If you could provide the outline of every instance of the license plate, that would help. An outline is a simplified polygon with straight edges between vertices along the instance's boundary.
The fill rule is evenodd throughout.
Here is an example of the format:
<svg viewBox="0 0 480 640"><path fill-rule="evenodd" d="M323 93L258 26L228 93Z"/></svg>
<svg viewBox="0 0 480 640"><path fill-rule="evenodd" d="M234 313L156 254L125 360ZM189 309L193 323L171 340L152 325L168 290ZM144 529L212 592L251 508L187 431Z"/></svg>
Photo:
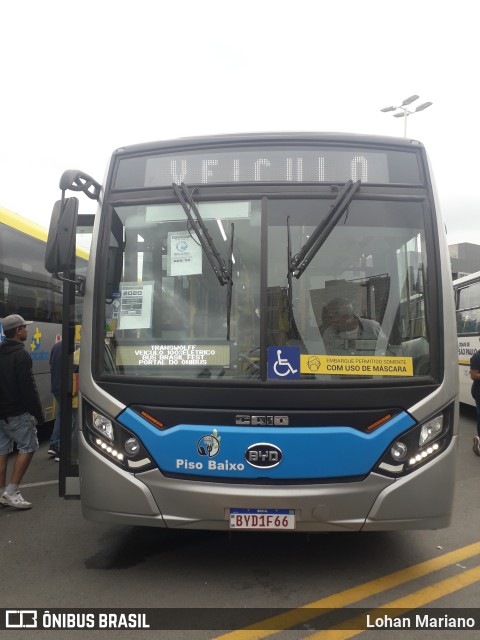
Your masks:
<svg viewBox="0 0 480 640"><path fill-rule="evenodd" d="M287 509L244 509L232 508L230 511L230 529L269 530L291 530L295 529L295 511Z"/></svg>

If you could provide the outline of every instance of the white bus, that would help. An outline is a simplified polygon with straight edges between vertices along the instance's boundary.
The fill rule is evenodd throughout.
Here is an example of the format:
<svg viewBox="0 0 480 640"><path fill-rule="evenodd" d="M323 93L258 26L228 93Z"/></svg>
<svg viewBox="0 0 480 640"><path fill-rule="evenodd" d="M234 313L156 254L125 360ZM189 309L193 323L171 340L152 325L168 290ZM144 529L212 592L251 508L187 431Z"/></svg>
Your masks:
<svg viewBox="0 0 480 640"><path fill-rule="evenodd" d="M480 271L457 279L453 282L455 299L458 343L459 387L459 398L460 402L468 405L475 406L475 402L471 394L472 381L469 375L471 356L480 349Z"/></svg>

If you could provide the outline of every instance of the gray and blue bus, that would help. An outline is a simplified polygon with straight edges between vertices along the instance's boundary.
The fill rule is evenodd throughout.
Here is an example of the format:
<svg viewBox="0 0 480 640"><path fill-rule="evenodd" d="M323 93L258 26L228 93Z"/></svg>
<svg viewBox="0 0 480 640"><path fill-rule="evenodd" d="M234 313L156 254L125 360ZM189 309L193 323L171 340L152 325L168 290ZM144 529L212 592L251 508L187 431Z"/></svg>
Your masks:
<svg viewBox="0 0 480 640"><path fill-rule="evenodd" d="M87 520L168 528L223 530L358 531L441 528L450 524L458 430L458 379L455 314L447 245L425 148L419 141L364 135L305 133L270 133L199 137L121 147L112 154L103 186L84 172L69 170L59 180L63 198L56 204L50 230L48 268L59 274L71 267L79 199L66 196L71 189L98 201L86 282L80 364L78 454L82 509ZM339 305L348 308L349 325L340 326L334 312Z"/></svg>

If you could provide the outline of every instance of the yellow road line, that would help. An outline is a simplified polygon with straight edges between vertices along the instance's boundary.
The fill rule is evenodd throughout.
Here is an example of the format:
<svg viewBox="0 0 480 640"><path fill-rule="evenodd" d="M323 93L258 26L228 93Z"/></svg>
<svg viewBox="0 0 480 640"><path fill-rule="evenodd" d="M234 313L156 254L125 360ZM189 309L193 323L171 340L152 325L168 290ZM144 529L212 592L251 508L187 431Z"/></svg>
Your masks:
<svg viewBox="0 0 480 640"><path fill-rule="evenodd" d="M395 617L401 615L430 603L444 596L480 581L480 566L446 579L408 595L385 604L380 607L369 612L371 619L385 615L385 609L395 609ZM346 640L361 634L365 631L364 627L366 622L366 616L356 616L328 630L323 630L307 636L308 640Z"/></svg>
<svg viewBox="0 0 480 640"><path fill-rule="evenodd" d="M470 557L480 554L480 541L464 547L412 566L323 598L303 606L272 617L240 630L236 630L218 637L218 640L258 640L276 634L280 630L289 628L319 617L317 609L323 609L322 615L331 610L342 608L361 601L370 596L375 595L433 572ZM260 630L253 627L262 626ZM272 628L268 628L271 623Z"/></svg>

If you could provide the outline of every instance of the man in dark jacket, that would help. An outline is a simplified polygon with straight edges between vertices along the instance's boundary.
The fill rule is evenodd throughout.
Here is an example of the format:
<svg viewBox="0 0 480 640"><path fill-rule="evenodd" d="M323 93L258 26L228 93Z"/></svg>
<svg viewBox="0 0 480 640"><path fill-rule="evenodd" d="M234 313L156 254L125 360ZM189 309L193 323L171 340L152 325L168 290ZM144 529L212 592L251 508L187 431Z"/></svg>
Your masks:
<svg viewBox="0 0 480 640"><path fill-rule="evenodd" d="M28 335L27 325L32 323L13 313L1 321L5 339L0 345L0 504L21 509L30 509L32 504L23 499L19 491L19 486L35 452L39 447L36 428L36 424L43 424L44 420L39 396L33 374L31 357L23 347ZM16 443L18 451L11 475L10 483L6 486L6 477L8 456L13 450L13 443Z"/></svg>
<svg viewBox="0 0 480 640"><path fill-rule="evenodd" d="M476 351L470 359L470 377L473 381L471 389L471 394L475 401L477 410L477 434L473 439L473 452L478 456L480 456L480 351Z"/></svg>

